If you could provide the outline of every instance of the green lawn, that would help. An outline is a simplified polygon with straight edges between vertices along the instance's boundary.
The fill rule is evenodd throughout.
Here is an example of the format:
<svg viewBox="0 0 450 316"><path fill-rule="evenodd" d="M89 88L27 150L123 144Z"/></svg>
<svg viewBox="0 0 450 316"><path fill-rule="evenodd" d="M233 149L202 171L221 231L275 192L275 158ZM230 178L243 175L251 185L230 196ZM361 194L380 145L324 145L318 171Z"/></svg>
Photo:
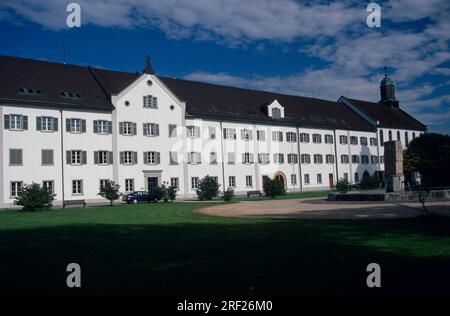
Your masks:
<svg viewBox="0 0 450 316"><path fill-rule="evenodd" d="M202 203L155 204L127 205L35 213L23 213L15 211L0 211L0 293L73 294L256 294L373 294L450 293L450 219L437 217L394 220L347 221L341 220L291 220L236 219L213 217L192 213L193 209L206 205ZM67 263L78 262L82 269L82 289L68 289L65 285ZM368 289L365 285L367 263L378 262L382 269L382 289Z"/></svg>

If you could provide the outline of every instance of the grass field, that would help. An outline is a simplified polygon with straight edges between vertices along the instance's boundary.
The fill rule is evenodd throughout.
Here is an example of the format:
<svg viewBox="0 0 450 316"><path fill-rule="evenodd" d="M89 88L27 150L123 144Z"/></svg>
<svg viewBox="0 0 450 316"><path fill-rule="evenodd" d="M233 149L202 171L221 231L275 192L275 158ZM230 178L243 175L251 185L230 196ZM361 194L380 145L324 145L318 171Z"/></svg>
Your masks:
<svg viewBox="0 0 450 316"><path fill-rule="evenodd" d="M413 294L450 293L450 219L438 217L407 219L354 221L338 220L282 220L240 219L211 217L191 212L205 203L186 203L126 205L29 213L10 211L0 212L0 293L55 294L224 294L232 295L297 294ZM82 286L79 290L66 288L66 265L72 262L80 263L82 271ZM382 271L382 289L368 289L366 285L366 265L372 262L380 264Z"/></svg>

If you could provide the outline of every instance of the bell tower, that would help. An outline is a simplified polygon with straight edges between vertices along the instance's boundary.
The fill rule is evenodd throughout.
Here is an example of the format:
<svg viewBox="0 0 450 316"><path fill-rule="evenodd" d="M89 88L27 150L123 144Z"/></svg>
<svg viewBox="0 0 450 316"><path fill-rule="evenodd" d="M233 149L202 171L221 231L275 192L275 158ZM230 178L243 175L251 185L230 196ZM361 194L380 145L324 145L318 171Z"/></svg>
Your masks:
<svg viewBox="0 0 450 316"><path fill-rule="evenodd" d="M385 66L385 75L380 84L380 92L381 98L379 102L387 105L393 108L399 108L399 102L395 97L395 88L393 80L389 77L387 75L387 69Z"/></svg>

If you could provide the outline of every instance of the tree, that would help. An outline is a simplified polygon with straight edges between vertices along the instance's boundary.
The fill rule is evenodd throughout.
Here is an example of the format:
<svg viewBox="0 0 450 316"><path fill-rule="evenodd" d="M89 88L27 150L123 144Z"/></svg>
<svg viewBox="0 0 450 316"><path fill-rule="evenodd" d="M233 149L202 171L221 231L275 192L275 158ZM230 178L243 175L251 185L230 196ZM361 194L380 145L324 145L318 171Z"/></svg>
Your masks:
<svg viewBox="0 0 450 316"><path fill-rule="evenodd" d="M375 189L379 187L379 182L375 176L364 176L360 183L359 184L360 189L365 190Z"/></svg>
<svg viewBox="0 0 450 316"><path fill-rule="evenodd" d="M227 189L227 190L223 192L223 194L222 199L226 202L230 202L234 195L234 190L230 188Z"/></svg>
<svg viewBox="0 0 450 316"><path fill-rule="evenodd" d="M285 190L283 185L280 180L275 179L271 179L266 177L263 182L263 189L266 196L270 196L271 198L275 198L276 196L285 194Z"/></svg>
<svg viewBox="0 0 450 316"><path fill-rule="evenodd" d="M40 211L44 210L51 209L53 205L52 204L55 198L55 196L51 191L46 188L42 187L38 184L33 182L31 185L24 185L22 191L18 193L17 197L15 199L14 204L22 206L24 211Z"/></svg>
<svg viewBox="0 0 450 316"><path fill-rule="evenodd" d="M177 191L176 187L172 185L170 185L167 189L167 194L168 200L172 201L171 202L175 200L176 199Z"/></svg>
<svg viewBox="0 0 450 316"><path fill-rule="evenodd" d="M404 165L405 173L409 171L419 172L421 179L421 186L430 188L450 185L450 136L440 134L433 133L429 134L424 134L410 142L404 158Z"/></svg>
<svg viewBox="0 0 450 316"><path fill-rule="evenodd" d="M100 187L100 192L97 194L99 195L106 199L110 201L110 206L112 206L114 201L120 198L122 194L120 192L120 185L117 184L113 181L108 180L104 185L105 186Z"/></svg>
<svg viewBox="0 0 450 316"><path fill-rule="evenodd" d="M351 190L351 185L348 180L344 179L339 179L336 183L336 190L340 193L346 193Z"/></svg>
<svg viewBox="0 0 450 316"><path fill-rule="evenodd" d="M215 197L219 196L219 188L220 186L215 178L211 177L207 175L206 177L199 181L197 190L196 191L199 200L210 200Z"/></svg>

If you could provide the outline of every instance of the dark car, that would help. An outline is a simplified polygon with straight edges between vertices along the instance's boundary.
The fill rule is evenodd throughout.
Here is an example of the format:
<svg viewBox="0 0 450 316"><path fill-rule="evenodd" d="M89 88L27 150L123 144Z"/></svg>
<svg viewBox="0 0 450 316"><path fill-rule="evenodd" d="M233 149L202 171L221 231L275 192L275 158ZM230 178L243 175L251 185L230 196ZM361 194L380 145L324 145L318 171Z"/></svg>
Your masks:
<svg viewBox="0 0 450 316"><path fill-rule="evenodd" d="M135 203L144 202L149 202L149 193L145 191L135 191L125 195L122 197L122 201L123 201L129 204L132 203L137 204Z"/></svg>

